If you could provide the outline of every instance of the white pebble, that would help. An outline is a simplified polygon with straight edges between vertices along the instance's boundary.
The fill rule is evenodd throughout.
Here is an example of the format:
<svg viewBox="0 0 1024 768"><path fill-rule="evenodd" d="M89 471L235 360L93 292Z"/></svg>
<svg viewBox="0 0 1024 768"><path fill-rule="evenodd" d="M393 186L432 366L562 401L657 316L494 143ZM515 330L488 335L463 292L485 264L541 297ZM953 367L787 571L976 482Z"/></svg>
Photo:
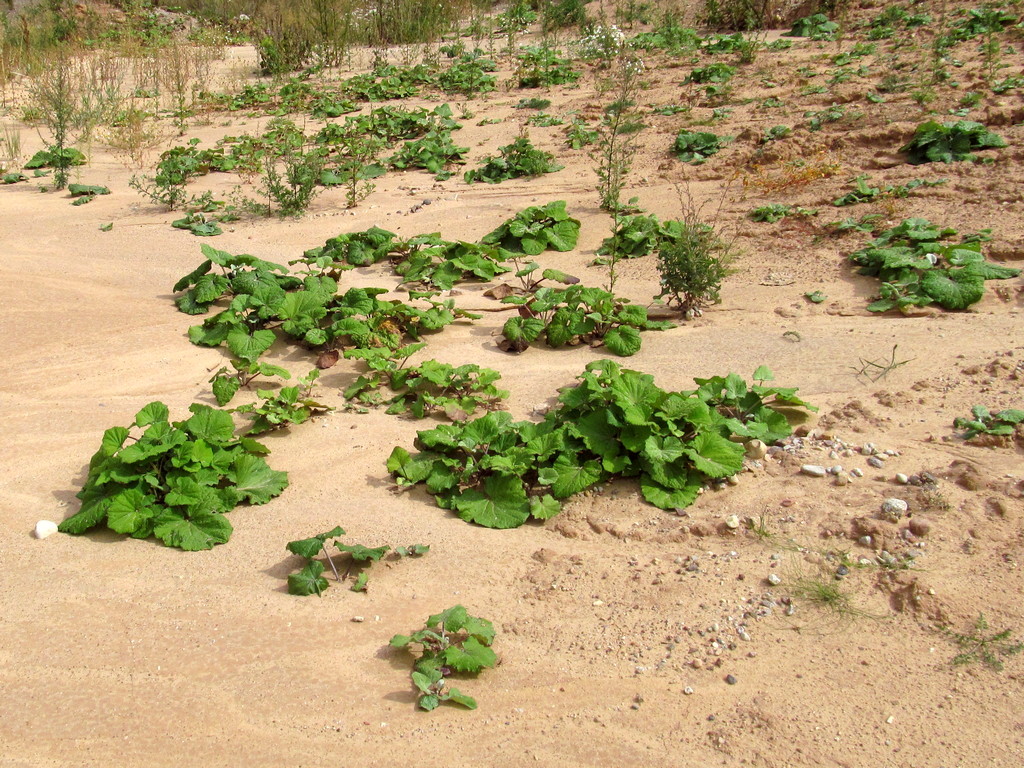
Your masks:
<svg viewBox="0 0 1024 768"><path fill-rule="evenodd" d="M778 575L774 573L770 573L767 577L767 581L773 586L781 584L781 579Z"/></svg>
<svg viewBox="0 0 1024 768"><path fill-rule="evenodd" d="M58 531L58 525L52 521L46 520L39 520L35 526L34 533L37 539L44 539Z"/></svg>
<svg viewBox="0 0 1024 768"><path fill-rule="evenodd" d="M814 477L824 477L827 473L825 466L806 464L801 467L801 473Z"/></svg>
<svg viewBox="0 0 1024 768"><path fill-rule="evenodd" d="M740 526L740 521L738 515L731 515L725 519L725 525L730 529L738 529Z"/></svg>
<svg viewBox="0 0 1024 768"><path fill-rule="evenodd" d="M864 476L863 470L857 467L855 467L850 470L850 474L854 477L860 478Z"/></svg>

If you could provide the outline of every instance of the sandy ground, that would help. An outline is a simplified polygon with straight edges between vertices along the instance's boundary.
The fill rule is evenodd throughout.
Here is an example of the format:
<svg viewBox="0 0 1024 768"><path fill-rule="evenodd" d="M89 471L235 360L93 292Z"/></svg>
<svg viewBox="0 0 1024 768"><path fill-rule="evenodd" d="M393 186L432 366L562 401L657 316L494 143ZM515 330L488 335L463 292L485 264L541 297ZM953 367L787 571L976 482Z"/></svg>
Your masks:
<svg viewBox="0 0 1024 768"><path fill-rule="evenodd" d="M383 464L394 445L410 446L420 423L378 413L338 412L269 437L272 467L288 471L292 485L270 504L233 511L234 537L210 552L186 553L108 533L34 539L36 520L67 518L104 428L128 423L143 404L162 399L179 419L192 401L213 402L207 381L225 353L189 344L185 333L195 319L175 311L169 286L198 263L201 240L168 225L175 216L150 204L127 186L133 172L97 144L79 179L114 191L80 208L34 181L0 189L0 296L6 372L0 385L6 443L0 476L0 766L179 766L186 757L210 766L407 765L417 761L507 766L855 766L923 768L1021 765L1024 749L1020 656L1007 658L1004 671L950 664L958 649L941 627L965 632L982 613L993 628L1024 636L1021 447L969 445L955 436L951 421L979 403L996 409L1023 406L1022 280L994 282L970 312L873 315L864 310L878 283L855 274L844 258L868 237L827 235L822 223L874 211L893 223L917 215L969 232L991 227L990 257L1018 267L1024 259L1024 143L1018 92L988 98L973 115L1009 140L992 165L908 166L897 153L923 115L906 93L867 105L868 79L842 84L831 94L802 96L794 68L851 47L855 39L764 53L737 78L732 115L713 130L739 138L703 167L683 165L665 152L686 120L711 115L682 81L690 65L651 57L645 104L693 103L692 116L650 116L628 188L648 210L668 219L680 213L676 187L681 184L742 250L718 306L671 331L645 333L642 352L625 362L669 389L687 389L695 376L750 372L763 363L822 410L809 435L676 517L645 504L631 481L616 482L572 500L557 519L504 532L475 527L436 507L423 491L395 493ZM568 167L543 178L473 186L416 172L390 172L354 211L345 211L341 192L326 192L300 220L248 219L206 243L283 262L335 235L377 225L406 236L435 230L450 239L477 239L524 206L562 198L583 224L578 250L543 258L600 286L605 270L588 266L610 223L597 206L591 159L563 146L561 126L529 131ZM407 656L388 647L389 637L458 602L495 623L500 666L460 685L480 703L475 713L448 706L429 714L416 710ZM531 349L517 358L498 351L494 339L505 315L489 312L429 337L429 356L498 368L513 417L526 419L603 351ZM337 525L366 545L430 543L429 556L375 565L366 595L335 586L318 599L288 596L284 577L298 565L284 544ZM510 106L533 94L552 99L551 114L596 114L603 104L589 69L582 87L527 92L501 89L473 102L455 142L470 147L471 166L514 136L524 115ZM880 551L918 554L914 568L856 567L838 584L851 602L839 612L798 596L799 586L821 575L831 584L839 552L874 563ZM839 210L829 204L863 171L877 184L944 177L950 183L889 202ZM759 192L754 167L771 178L798 156L838 165L835 175L781 192ZM656 264L649 258L622 263L618 292L644 304L657 292ZM260 131L268 119L234 113L199 121L187 132L207 145L223 134ZM754 224L744 214L769 201L820 209L812 223ZM809 132L802 113L836 101L851 103L865 116ZM859 467L865 476L843 487L799 473L803 463ZM357 368L347 361L322 375L321 397L336 406ZM854 375L860 359L887 360L894 345L905 364L874 384ZM799 126L768 160L756 153L765 128L782 123ZM342 285L397 285L382 265L349 273ZM768 114L751 102L765 76L788 106ZM889 496L907 500L911 515L896 524L881 520L878 507ZM270 357L300 374L312 364L309 354L281 346ZM466 309L495 306L471 282L453 296ZM931 490L897 485L893 476L927 471L938 479ZM11 113L0 119L20 130L26 157L43 141ZM730 514L765 522L768 536L723 526ZM868 442L895 452L877 469L856 449ZM940 115L973 85L969 63L960 92L940 93ZM236 179L206 177L195 189L228 190ZM816 289L829 297L816 306L803 297ZM225 65L251 61L240 48Z"/></svg>

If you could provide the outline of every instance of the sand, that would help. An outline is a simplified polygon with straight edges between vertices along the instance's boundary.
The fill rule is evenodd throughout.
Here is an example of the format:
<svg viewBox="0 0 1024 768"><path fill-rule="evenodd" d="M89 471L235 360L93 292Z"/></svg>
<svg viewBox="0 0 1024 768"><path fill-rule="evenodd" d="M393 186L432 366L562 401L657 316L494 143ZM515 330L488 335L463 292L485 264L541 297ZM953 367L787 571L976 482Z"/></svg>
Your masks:
<svg viewBox="0 0 1024 768"><path fill-rule="evenodd" d="M201 260L200 243L283 262L337 234L380 226L406 236L435 231L450 239L476 240L525 206L562 198L583 226L577 251L544 254L542 262L603 285L607 270L588 266L610 223L597 204L592 159L563 145L563 127L529 129L533 142L556 153L566 169L536 179L472 186L420 172L392 172L351 212L338 191L324 192L301 219L243 219L207 241L168 226L175 217L129 189L130 170L99 142L77 179L114 191L78 208L37 180L0 188L0 293L6 372L0 387L6 442L0 478L0 690L0 766L179 766L187 759L211 766L408 765L414 761L509 766L1017 766L1024 755L1020 657L1006 657L1004 670L950 663L959 650L943 627L965 633L983 613L992 628L1024 637L1021 443L967 444L951 425L978 403L993 409L1023 407L1022 279L988 283L985 298L968 311L872 314L865 310L878 282L855 274L844 256L868 241L864 234L831 235L823 223L871 212L894 224L913 215L968 231L992 228L989 257L1014 267L1024 260L1023 140L1018 92L988 97L972 116L1007 138L1010 147L986 153L995 164L906 165L897 151L925 116L906 92L873 106L862 99L873 81L858 78L828 94L804 96L794 68L851 47L857 38L764 53L737 78L730 117L710 129L737 139L704 166L683 165L666 151L688 116L649 116L626 192L663 219L680 215L682 189L741 251L718 305L672 330L645 333L642 351L623 364L652 374L665 389L687 389L694 377L751 372L762 363L821 410L787 451L740 475L738 485L705 492L681 517L646 505L633 481L616 481L568 502L556 519L502 532L475 527L436 507L422 489L397 493L383 464L394 445L410 447L421 421L341 410L267 437L272 467L289 472L290 488L267 505L234 510L232 541L207 552L187 553L105 532L34 539L35 522L72 515L88 461L106 427L128 424L141 406L160 399L181 419L192 402L213 403L208 378L227 360L225 351L191 346L185 332L196 319L175 311L170 287ZM455 603L495 622L500 665L458 685L480 703L475 713L449 705L429 714L416 709L408 655L390 648L389 639ZM532 348L518 357L499 351L495 340L506 314L489 311L430 336L426 354L446 362L473 362L500 370L514 418L530 418L605 350ZM285 577L300 564L284 544L337 525L367 546L430 543L427 557L377 563L365 595L335 585L320 598L288 596ZM579 88L500 90L455 108L473 111L453 138L469 149L470 168L515 136L525 115L511 106L533 94L553 100L549 113L597 115L609 97L595 91L596 70L588 68ZM712 114L682 82L690 64L650 56L644 104L693 103L696 117ZM830 205L861 172L875 184L948 177L949 183L888 202L840 209ZM209 146L219 135L261 131L269 118L223 113L197 118L187 132ZM657 267L651 257L620 263L617 292L645 305L657 291ZM777 192L759 190L756 179L777 175L792 158L837 166L833 175ZM754 224L744 214L770 201L819 209L818 217ZM322 375L318 396L336 407L358 368L347 360ZM802 115L835 101L865 114L810 132ZM382 265L349 272L341 284L396 287L398 278ZM801 474L802 463L863 469L848 486ZM281 344L269 356L299 375L313 366L311 353ZM484 284L465 283L451 295L461 308L493 308ZM855 374L864 360L887 361L895 348L900 366L875 383ZM814 581L839 588L847 601L838 611L805 596ZM939 115L979 82L969 59L958 91L939 90ZM776 123L797 126L791 137L762 153L757 138ZM0 119L20 131L26 157L44 142L11 111ZM909 516L895 523L880 519L879 506L890 496L908 501ZM859 450L847 457L837 442L895 452L876 469ZM918 554L913 568L878 568L881 551ZM251 71L252 50L233 49L221 72ZM895 474L935 476L930 489L898 485ZM757 109L769 78L785 108ZM224 192L238 179L210 176L193 187ZM732 514L765 526L765 535L724 525ZM840 582L833 578L843 552L855 566ZM804 297L817 289L828 296L818 305Z"/></svg>

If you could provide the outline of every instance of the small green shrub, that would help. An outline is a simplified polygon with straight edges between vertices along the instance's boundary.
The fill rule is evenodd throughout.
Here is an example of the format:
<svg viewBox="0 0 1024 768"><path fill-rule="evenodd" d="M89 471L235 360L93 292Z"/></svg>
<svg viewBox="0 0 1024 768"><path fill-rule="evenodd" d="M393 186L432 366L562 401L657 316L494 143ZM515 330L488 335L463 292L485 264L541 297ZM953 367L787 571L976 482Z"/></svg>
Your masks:
<svg viewBox="0 0 1024 768"><path fill-rule="evenodd" d="M954 427L965 430L964 439L970 439L982 434L996 436L1013 436L1019 425L1024 424L1024 410L1018 409L1006 409L993 414L983 406L977 405L972 408L972 414L970 418L957 417L954 421Z"/></svg>
<svg viewBox="0 0 1024 768"><path fill-rule="evenodd" d="M700 315L704 307L720 302L719 292L722 281L731 273L730 264L734 257L733 248L722 239L712 227L698 220L697 215L687 213L680 222L678 236L663 243L657 254L661 291L655 298L662 299L688 317Z"/></svg>
<svg viewBox="0 0 1024 768"><path fill-rule="evenodd" d="M519 88L536 88L577 82L581 74L573 69L570 60L559 56L554 50L546 46L525 48L519 58L519 62L514 76Z"/></svg>

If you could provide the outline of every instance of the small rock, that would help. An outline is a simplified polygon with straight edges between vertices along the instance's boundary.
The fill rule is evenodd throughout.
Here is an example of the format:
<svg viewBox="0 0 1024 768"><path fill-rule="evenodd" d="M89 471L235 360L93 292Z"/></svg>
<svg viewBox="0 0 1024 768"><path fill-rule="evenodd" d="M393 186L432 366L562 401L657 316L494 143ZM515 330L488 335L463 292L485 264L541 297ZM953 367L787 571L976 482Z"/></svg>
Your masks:
<svg viewBox="0 0 1024 768"><path fill-rule="evenodd" d="M878 456L872 456L868 458L867 463L871 466L875 468L880 468L884 467L884 461Z"/></svg>
<svg viewBox="0 0 1024 768"><path fill-rule="evenodd" d="M597 599L592 602L592 606L598 607L604 605L604 603L601 599Z"/></svg>
<svg viewBox="0 0 1024 768"><path fill-rule="evenodd" d="M786 499L781 500L780 505L781 506L786 508L791 507L795 504L794 500L786 498Z"/></svg>
<svg viewBox="0 0 1024 768"><path fill-rule="evenodd" d="M910 483L910 479L908 475L901 473L897 473L894 477L894 481L898 484L904 485L908 485Z"/></svg>
<svg viewBox="0 0 1024 768"><path fill-rule="evenodd" d="M684 695L691 695L694 693L694 689L690 686L686 686L683 690Z"/></svg>
<svg viewBox="0 0 1024 768"><path fill-rule="evenodd" d="M836 571L836 577L843 577L847 576L850 572L849 567L844 564L838 567Z"/></svg>
<svg viewBox="0 0 1024 768"><path fill-rule="evenodd" d="M781 579L776 573L771 573L767 576L767 580L771 585L776 586L781 583Z"/></svg>
<svg viewBox="0 0 1024 768"><path fill-rule="evenodd" d="M801 466L801 472L806 475L814 477L824 477L827 473L825 466L806 464Z"/></svg>
<svg viewBox="0 0 1024 768"><path fill-rule="evenodd" d="M365 621L365 617L356 615L351 618L351 622L357 623L361 623Z"/></svg>
<svg viewBox="0 0 1024 768"><path fill-rule="evenodd" d="M727 479L727 483L730 485L735 486L739 485L740 481L739 475L730 475Z"/></svg>
<svg viewBox="0 0 1024 768"><path fill-rule="evenodd" d="M884 501L881 506L881 512L884 518L892 521L896 521L900 519L907 513L909 506L906 501L896 498L889 498Z"/></svg>
<svg viewBox="0 0 1024 768"><path fill-rule="evenodd" d="M827 472L832 475L837 475L844 471L842 465L835 465L828 468Z"/></svg>
<svg viewBox="0 0 1024 768"><path fill-rule="evenodd" d="M745 442L745 454L747 458L755 460L763 459L766 456L768 449L766 445L763 441L756 439Z"/></svg>
<svg viewBox="0 0 1024 768"><path fill-rule="evenodd" d="M740 526L740 518L736 515L731 515L725 519L725 524L727 528L737 530Z"/></svg>
<svg viewBox="0 0 1024 768"><path fill-rule="evenodd" d="M734 675L730 674L725 677L725 682L730 685L734 685L737 683L737 679Z"/></svg>
<svg viewBox="0 0 1024 768"><path fill-rule="evenodd" d="M865 443L861 449L861 454L865 456L872 456L875 452L875 447L873 443Z"/></svg>
<svg viewBox="0 0 1024 768"><path fill-rule="evenodd" d="M834 482L833 480L834 485L842 487L850 484L851 479L849 474L841 471L835 475Z"/></svg>
<svg viewBox="0 0 1024 768"><path fill-rule="evenodd" d="M861 478L864 476L864 471L857 467L853 467L850 471L851 476Z"/></svg>
<svg viewBox="0 0 1024 768"><path fill-rule="evenodd" d="M858 538L858 543L863 546L869 548L873 547L873 540L870 535L866 535Z"/></svg>
<svg viewBox="0 0 1024 768"><path fill-rule="evenodd" d="M44 539L58 531L58 527L56 523L48 520L39 520L36 525L34 531L36 538L40 539Z"/></svg>

